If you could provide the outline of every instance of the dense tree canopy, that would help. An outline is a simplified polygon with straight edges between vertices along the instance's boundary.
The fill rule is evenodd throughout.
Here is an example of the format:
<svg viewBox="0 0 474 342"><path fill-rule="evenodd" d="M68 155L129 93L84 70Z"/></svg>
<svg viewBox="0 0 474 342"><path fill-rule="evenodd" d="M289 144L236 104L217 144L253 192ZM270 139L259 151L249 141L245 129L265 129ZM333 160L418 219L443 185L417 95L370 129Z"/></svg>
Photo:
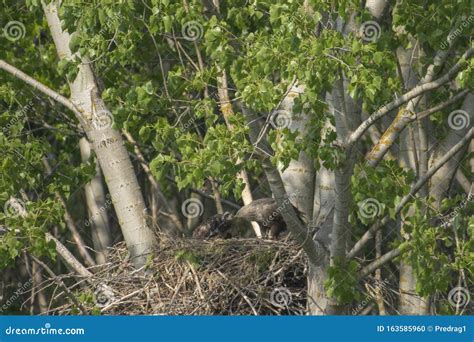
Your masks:
<svg viewBox="0 0 474 342"><path fill-rule="evenodd" d="M174 239L190 239L195 228L208 218L234 211L258 198L274 198L278 213L298 247L303 250L307 264L307 312L314 314L427 314L462 314L469 311L469 288L472 284L474 218L472 200L474 94L472 30L474 23L470 1L428 1L216 0L78 1L2 0L0 49L0 208L0 266L4 271L5 299L19 282L27 282L29 271L14 273L15 269L41 268L45 278L51 277L42 264L62 273L67 269L53 262L61 257L76 272L93 272L83 268L107 262L109 247L124 239L136 267L144 266L163 234ZM265 225L240 223L234 238L265 236ZM51 296L48 289L35 295ZM61 246L72 253L69 260ZM43 310L36 303L31 312Z"/></svg>

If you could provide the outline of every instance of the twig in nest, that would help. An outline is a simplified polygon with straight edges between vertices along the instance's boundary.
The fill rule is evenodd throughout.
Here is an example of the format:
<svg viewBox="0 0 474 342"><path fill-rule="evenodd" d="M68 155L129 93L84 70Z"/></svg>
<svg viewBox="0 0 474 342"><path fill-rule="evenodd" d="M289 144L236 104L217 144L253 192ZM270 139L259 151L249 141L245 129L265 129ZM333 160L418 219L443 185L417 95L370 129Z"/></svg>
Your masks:
<svg viewBox="0 0 474 342"><path fill-rule="evenodd" d="M250 307L255 315L258 316L258 313L249 299L236 285L221 272L218 270L216 270L219 275L223 278L240 294Z"/></svg>
<svg viewBox="0 0 474 342"><path fill-rule="evenodd" d="M106 311L115 305L116 305L127 299L128 299L143 291L143 289L138 289L140 290L137 290L109 304L103 308L102 307L101 312L105 312Z"/></svg>
<svg viewBox="0 0 474 342"><path fill-rule="evenodd" d="M35 262L39 264L60 287L63 288L67 296L71 299L81 312L83 315L87 315L87 311L71 292L62 280L58 277L56 275L47 265L37 258L31 254L31 258L35 260Z"/></svg>

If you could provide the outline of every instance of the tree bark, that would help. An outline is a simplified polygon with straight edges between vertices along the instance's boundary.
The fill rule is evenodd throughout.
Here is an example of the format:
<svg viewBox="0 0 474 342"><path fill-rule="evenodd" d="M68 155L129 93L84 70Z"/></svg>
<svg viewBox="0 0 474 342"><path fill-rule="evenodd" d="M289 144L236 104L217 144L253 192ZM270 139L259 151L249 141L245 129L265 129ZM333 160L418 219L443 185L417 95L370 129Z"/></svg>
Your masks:
<svg viewBox="0 0 474 342"><path fill-rule="evenodd" d="M96 260L97 264L103 264L107 262L108 249L112 244L109 218L107 212L109 208L107 203L102 181L102 173L99 165L96 165L96 173L92 179L84 187L84 189L89 218L86 225L91 227L91 233L96 254ZM79 143L82 161L87 162L91 155L91 148L89 143L85 138L81 138Z"/></svg>
<svg viewBox="0 0 474 342"><path fill-rule="evenodd" d="M111 120L111 115L97 93L98 88L89 61L83 58L76 79L70 84L71 100L83 114L86 127L83 127L95 151L106 180L123 234L133 263L138 268L145 264L147 257L152 251L155 240L154 236L146 221L144 200L140 190L134 170L120 133L113 128L110 122L104 126L96 123L105 118L100 116L108 116L107 120ZM62 30L60 19L58 15L58 1L53 1L47 5L43 3L44 12L60 59L73 57L69 48L70 38L69 33Z"/></svg>

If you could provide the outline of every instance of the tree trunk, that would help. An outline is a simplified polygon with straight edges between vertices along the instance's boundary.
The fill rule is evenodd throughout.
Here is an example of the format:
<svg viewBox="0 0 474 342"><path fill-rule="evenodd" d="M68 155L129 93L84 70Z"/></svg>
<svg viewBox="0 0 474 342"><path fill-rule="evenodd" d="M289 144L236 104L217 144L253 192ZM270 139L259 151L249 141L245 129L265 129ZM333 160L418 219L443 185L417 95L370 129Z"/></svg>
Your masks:
<svg viewBox="0 0 474 342"><path fill-rule="evenodd" d="M89 61L84 58L76 78L70 85L71 100L82 113L86 127L83 127L96 154L104 175L131 258L136 267L144 266L148 254L152 252L153 246L155 241L154 236L146 221L145 205L130 158L122 140L120 133L112 127L112 116L105 106L97 93L98 88ZM47 5L43 3L44 11L60 59L72 57L69 47L70 39L69 33L62 30L58 12L58 1L53 1Z"/></svg>
<svg viewBox="0 0 474 342"><path fill-rule="evenodd" d="M399 310L402 315L416 315L427 314L429 307L429 298L423 298L416 293L416 279L411 266L403 262L400 262L399 273L399 289L400 293L399 306ZM418 158L419 156L416 149L420 145L418 132L415 130L413 124L400 133L399 165L405 168L410 168L420 177ZM406 89L412 89L419 81L415 73L412 68L413 58L417 55L417 51L406 50L398 48L397 53L404 83ZM400 226L400 233L404 239L403 217ZM415 109L414 99L407 105Z"/></svg>
<svg viewBox="0 0 474 342"><path fill-rule="evenodd" d="M86 225L91 227L91 233L95 252L96 250L96 260L97 264L103 264L107 262L108 247L112 245L110 226L109 219L107 214L110 204L106 199L105 192L103 187L101 170L99 165L96 165L96 173L89 183L86 184L84 188L89 218ZM81 157L83 162L87 162L90 158L91 152L90 144L85 138L81 138L79 143L80 145Z"/></svg>
<svg viewBox="0 0 474 342"><path fill-rule="evenodd" d="M280 168L279 170L287 193L290 197L292 204L301 212L308 223L312 222L314 197L314 189L315 171L313 162L304 151L301 151L298 160L292 160L284 171ZM306 125L309 120L309 115L302 113L295 113L293 109L295 99L300 93L304 92L304 86L298 86L294 85L283 100L276 114L284 117L284 122L288 124L288 128L293 132L298 131L300 136L306 135Z"/></svg>

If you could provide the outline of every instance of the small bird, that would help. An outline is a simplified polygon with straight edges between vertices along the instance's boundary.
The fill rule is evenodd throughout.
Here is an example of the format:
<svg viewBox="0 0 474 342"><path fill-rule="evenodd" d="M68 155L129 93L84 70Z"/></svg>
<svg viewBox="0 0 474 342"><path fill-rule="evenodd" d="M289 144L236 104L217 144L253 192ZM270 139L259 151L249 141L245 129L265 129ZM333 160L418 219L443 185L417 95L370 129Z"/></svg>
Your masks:
<svg viewBox="0 0 474 342"><path fill-rule="evenodd" d="M273 198L263 198L254 201L249 204L242 207L234 214L227 212L221 215L217 214L211 217L197 227L193 233L193 237L199 239L210 239L215 237L219 237L223 238L227 237L232 226L240 224L242 220L249 222L255 221L259 224L265 236L267 236L272 239L277 239L282 232L286 230L286 224L280 212L282 210ZM298 215L301 213L293 206Z"/></svg>

